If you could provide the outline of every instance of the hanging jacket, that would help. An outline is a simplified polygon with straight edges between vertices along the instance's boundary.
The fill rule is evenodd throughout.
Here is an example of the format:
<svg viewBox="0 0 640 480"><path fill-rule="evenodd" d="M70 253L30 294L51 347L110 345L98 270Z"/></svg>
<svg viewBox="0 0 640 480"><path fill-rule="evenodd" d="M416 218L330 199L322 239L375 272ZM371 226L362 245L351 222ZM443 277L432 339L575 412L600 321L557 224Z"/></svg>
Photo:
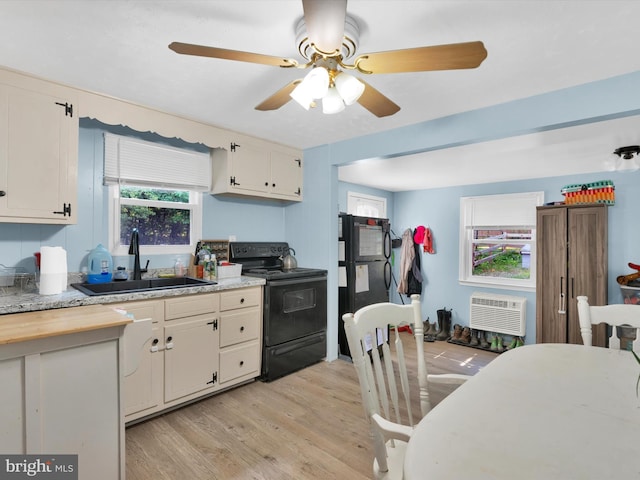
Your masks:
<svg viewBox="0 0 640 480"><path fill-rule="evenodd" d="M423 278L421 270L421 262L420 245L415 243L414 244L414 254L413 259L412 266L408 273L407 278L407 290L406 294L409 296L413 294L422 294L422 286Z"/></svg>
<svg viewBox="0 0 640 480"><path fill-rule="evenodd" d="M406 294L408 286L408 276L409 272L412 268L415 255L415 251L413 237L411 229L406 229L402 236L401 258L400 263L400 281L396 291L401 294Z"/></svg>

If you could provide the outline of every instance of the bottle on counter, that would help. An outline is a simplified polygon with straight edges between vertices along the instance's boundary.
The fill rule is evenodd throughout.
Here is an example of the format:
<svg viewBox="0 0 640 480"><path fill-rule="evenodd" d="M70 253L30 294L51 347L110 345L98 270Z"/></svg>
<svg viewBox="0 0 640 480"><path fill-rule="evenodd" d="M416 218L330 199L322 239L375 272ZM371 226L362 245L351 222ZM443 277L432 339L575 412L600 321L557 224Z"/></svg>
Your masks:
<svg viewBox="0 0 640 480"><path fill-rule="evenodd" d="M206 281L210 281L212 280L211 275L211 256L208 254L204 256L203 265L203 279Z"/></svg>
<svg viewBox="0 0 640 480"><path fill-rule="evenodd" d="M183 263L180 258L177 258L174 265L174 273L176 277L184 277L185 275L185 267Z"/></svg>
<svg viewBox="0 0 640 480"><path fill-rule="evenodd" d="M210 272L210 279L211 281L216 280L217 276L217 262L216 255L212 253L211 257Z"/></svg>

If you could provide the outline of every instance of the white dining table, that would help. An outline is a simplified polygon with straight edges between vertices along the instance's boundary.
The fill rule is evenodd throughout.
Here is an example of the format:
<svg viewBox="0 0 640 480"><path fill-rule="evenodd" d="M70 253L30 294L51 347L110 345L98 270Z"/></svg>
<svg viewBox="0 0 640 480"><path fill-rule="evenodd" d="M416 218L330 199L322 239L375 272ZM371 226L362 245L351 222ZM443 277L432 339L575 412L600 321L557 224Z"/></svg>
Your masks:
<svg viewBox="0 0 640 480"><path fill-rule="evenodd" d="M630 352L578 345L560 344L536 344L516 348L502 354L453 392L422 419L415 429L407 447L404 468L404 478L409 480L468 479L561 479L640 479L640 399L636 393L636 383L640 370L640 366Z"/></svg>

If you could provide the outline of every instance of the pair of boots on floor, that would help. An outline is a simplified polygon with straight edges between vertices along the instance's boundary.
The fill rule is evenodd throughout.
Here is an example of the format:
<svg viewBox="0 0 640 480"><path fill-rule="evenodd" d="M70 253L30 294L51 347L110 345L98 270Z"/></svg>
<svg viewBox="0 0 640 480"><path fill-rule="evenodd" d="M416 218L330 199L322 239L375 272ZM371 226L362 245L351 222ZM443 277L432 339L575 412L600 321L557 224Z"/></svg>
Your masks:
<svg viewBox="0 0 640 480"><path fill-rule="evenodd" d="M451 316L452 310L448 310L445 308L437 310L438 322L430 323L428 318L423 322L424 326L424 340L429 342L446 340L450 339L451 321Z"/></svg>

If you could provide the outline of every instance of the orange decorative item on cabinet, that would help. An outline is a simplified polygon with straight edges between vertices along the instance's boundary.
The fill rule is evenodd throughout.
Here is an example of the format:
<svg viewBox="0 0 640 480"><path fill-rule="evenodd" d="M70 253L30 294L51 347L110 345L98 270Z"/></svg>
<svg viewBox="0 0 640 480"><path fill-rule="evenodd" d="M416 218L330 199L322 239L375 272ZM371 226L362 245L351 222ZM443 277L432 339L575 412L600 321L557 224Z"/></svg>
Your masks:
<svg viewBox="0 0 640 480"><path fill-rule="evenodd" d="M589 204L600 203L610 205L615 205L615 188L612 180L604 180L585 184L580 184L568 185L562 188L561 192L565 198L566 205L579 204Z"/></svg>

